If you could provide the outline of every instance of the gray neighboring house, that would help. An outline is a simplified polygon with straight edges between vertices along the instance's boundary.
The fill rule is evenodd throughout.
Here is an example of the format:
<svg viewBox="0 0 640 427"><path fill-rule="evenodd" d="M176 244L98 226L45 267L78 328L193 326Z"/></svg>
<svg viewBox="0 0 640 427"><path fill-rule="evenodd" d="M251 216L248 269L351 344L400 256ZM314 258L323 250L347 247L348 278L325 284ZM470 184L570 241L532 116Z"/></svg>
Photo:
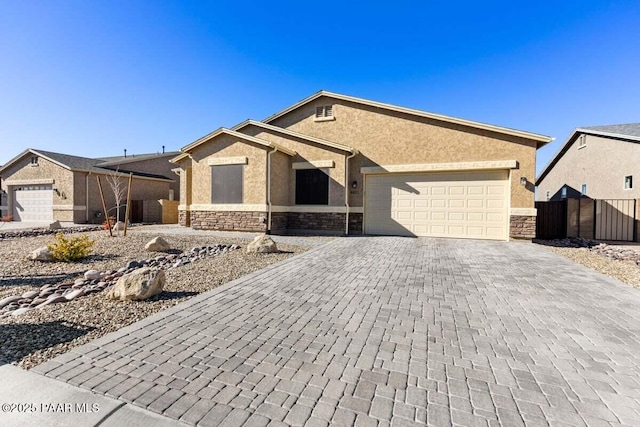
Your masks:
<svg viewBox="0 0 640 427"><path fill-rule="evenodd" d="M11 215L13 221L38 222L57 220L78 223L100 223L105 220L96 177L100 177L108 209L116 204L113 193L106 182L107 177L116 175L121 178L125 188L130 173L132 174L131 217L132 222L163 222L163 210L162 201L166 200L179 199L179 181L169 160L178 153L174 152L104 158L100 159L83 157L28 148L0 168L0 187L2 211L3 216ZM177 221L177 200L176 201L176 223ZM114 215L114 211L108 215Z"/></svg>
<svg viewBox="0 0 640 427"><path fill-rule="evenodd" d="M640 199L640 123L600 126L582 127L575 129L562 147L545 168L536 180L538 201L561 200L565 198L588 197L594 199Z"/></svg>

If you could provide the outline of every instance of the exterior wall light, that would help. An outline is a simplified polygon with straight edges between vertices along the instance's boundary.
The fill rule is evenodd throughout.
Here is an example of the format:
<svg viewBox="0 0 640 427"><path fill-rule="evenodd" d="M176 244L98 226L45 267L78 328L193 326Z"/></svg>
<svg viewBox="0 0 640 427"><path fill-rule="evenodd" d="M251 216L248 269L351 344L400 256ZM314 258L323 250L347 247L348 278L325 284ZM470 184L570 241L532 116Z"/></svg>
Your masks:
<svg viewBox="0 0 640 427"><path fill-rule="evenodd" d="M351 184L351 187L355 189L358 187L358 183L355 179Z"/></svg>
<svg viewBox="0 0 640 427"><path fill-rule="evenodd" d="M526 186L528 182L527 178L523 176L523 177L520 178L520 183L522 186Z"/></svg>

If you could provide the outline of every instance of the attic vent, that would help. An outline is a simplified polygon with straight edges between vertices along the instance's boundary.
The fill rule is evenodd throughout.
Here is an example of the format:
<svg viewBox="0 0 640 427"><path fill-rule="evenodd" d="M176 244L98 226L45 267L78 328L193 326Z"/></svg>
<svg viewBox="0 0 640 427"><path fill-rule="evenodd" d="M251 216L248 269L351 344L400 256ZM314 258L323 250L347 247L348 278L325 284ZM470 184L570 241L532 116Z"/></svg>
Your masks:
<svg viewBox="0 0 640 427"><path fill-rule="evenodd" d="M30 160L30 165L33 166L38 166L38 156L32 156Z"/></svg>
<svg viewBox="0 0 640 427"><path fill-rule="evenodd" d="M580 149L586 147L586 137L585 135L581 135L579 136L578 145L578 149Z"/></svg>
<svg viewBox="0 0 640 427"><path fill-rule="evenodd" d="M318 120L334 120L332 105L326 105L324 106L320 106L316 107L316 112L315 119Z"/></svg>

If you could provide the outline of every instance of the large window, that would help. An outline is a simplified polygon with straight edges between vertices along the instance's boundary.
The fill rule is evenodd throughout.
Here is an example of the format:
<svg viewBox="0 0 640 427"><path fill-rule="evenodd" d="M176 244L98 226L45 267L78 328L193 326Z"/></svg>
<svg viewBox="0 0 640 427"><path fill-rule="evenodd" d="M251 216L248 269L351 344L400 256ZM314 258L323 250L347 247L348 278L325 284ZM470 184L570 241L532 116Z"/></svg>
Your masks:
<svg viewBox="0 0 640 427"><path fill-rule="evenodd" d="M211 203L217 204L228 203L243 203L243 173L244 165L233 165L221 165L211 166Z"/></svg>
<svg viewBox="0 0 640 427"><path fill-rule="evenodd" d="M327 173L321 169L305 169L301 170L296 170L296 198L295 203L298 205L328 205L329 193L329 177Z"/></svg>

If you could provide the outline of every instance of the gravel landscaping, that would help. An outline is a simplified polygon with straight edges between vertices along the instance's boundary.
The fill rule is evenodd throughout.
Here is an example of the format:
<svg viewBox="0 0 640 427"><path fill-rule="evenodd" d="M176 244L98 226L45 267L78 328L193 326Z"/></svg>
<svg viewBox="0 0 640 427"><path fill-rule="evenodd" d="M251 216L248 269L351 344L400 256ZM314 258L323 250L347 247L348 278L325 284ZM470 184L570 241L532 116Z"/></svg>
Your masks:
<svg viewBox="0 0 640 427"><path fill-rule="evenodd" d="M555 253L606 275L617 279L622 282L640 289L640 246L622 246L614 245L578 238L569 238L550 241L537 241L537 243L544 245L547 249Z"/></svg>
<svg viewBox="0 0 640 427"><path fill-rule="evenodd" d="M189 298L296 254L304 252L307 248L282 244L278 244L279 253L269 254L248 254L244 249L250 241L238 238L215 238L204 236L177 235L173 236L163 236L171 245L173 253L189 251L194 247L212 245L240 245L241 249L194 261L184 265L166 270L166 284L163 293L146 301L120 302L106 300L105 292L100 292L78 298L65 303L53 304L16 316L11 316L0 319L0 359L14 363L23 368L29 369L72 348L114 331L181 302ZM92 255L80 262L70 263L25 261L29 252L52 242L53 236L20 237L0 240L0 299L30 291L38 290L46 284L72 283L90 269L101 271L121 269L130 261L137 261L167 254L144 251L144 245L154 236L132 233L125 237L110 237L104 230L84 233L95 242Z"/></svg>

